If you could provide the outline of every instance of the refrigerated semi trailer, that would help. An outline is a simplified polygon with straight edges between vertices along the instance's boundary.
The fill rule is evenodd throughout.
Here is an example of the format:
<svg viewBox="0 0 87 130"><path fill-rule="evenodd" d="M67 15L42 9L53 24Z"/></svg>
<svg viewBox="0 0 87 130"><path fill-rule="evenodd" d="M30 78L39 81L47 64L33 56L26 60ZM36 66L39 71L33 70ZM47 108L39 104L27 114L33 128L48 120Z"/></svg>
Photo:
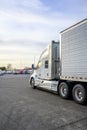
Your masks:
<svg viewBox="0 0 87 130"><path fill-rule="evenodd" d="M37 65L37 69L34 72L30 77L30 84L34 90L37 86L38 87L50 90L58 93L61 97L65 99L69 99L72 96L75 102L80 103L78 104L83 104L87 103L87 19L85 19L68 28L60 32L60 38L58 42L53 41L45 48L40 57Z"/></svg>

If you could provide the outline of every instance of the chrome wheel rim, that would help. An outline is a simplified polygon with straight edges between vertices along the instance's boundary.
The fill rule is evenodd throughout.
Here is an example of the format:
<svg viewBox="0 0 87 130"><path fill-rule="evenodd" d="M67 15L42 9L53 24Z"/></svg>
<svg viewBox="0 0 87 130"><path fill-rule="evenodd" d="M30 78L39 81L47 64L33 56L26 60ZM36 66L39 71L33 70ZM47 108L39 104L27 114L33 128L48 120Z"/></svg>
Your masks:
<svg viewBox="0 0 87 130"><path fill-rule="evenodd" d="M61 87L61 94L64 96L66 96L67 92L67 88L63 85Z"/></svg>
<svg viewBox="0 0 87 130"><path fill-rule="evenodd" d="M78 101L82 101L84 97L83 91L82 90L78 88L77 90L76 88L75 95L75 96Z"/></svg>

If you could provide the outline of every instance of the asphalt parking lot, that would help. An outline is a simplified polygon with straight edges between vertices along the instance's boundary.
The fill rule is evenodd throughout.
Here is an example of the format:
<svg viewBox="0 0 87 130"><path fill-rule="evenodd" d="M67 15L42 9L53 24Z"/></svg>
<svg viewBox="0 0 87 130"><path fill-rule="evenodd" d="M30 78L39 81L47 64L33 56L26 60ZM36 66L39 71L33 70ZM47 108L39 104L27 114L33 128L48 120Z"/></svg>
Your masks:
<svg viewBox="0 0 87 130"><path fill-rule="evenodd" d="M0 76L0 130L87 130L87 106L83 106L75 103L75 102L71 100L67 100L61 99L58 95L45 91L38 89L33 90L29 85L29 75L3 75L5 76Z"/></svg>

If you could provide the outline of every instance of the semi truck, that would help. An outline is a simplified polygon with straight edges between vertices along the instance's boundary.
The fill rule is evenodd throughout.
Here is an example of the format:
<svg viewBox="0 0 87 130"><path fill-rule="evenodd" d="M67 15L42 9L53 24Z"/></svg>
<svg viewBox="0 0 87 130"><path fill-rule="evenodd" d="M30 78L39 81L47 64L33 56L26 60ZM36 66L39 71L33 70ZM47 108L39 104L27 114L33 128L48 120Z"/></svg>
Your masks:
<svg viewBox="0 0 87 130"><path fill-rule="evenodd" d="M82 104L86 104L87 102L87 19L85 19L64 30L60 32L60 38L58 42L52 41L44 50L40 56L37 66L37 68L34 72L30 77L30 83L31 87L35 89L37 87L43 88L48 90L53 91L59 94L61 98L68 99L71 97L73 97L74 101L77 103Z"/></svg>

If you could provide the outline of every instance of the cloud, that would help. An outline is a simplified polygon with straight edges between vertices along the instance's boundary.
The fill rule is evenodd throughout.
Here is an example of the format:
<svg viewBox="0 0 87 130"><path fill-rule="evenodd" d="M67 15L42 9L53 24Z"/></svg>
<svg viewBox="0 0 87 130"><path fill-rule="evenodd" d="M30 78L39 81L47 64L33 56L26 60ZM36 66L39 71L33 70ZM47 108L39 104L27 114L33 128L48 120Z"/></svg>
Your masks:
<svg viewBox="0 0 87 130"><path fill-rule="evenodd" d="M24 68L26 66L31 66L32 63L34 63L34 56L35 58L35 65L37 64L39 57L41 53L44 48L45 43L39 43L37 44L36 42L30 41L31 42L27 41L19 41L15 40L17 41L3 41L3 44L0 43L0 65L4 64L6 67L8 63L11 63L13 67L17 66L15 67L19 68L21 63L21 68Z"/></svg>
<svg viewBox="0 0 87 130"><path fill-rule="evenodd" d="M4 0L0 1L0 61L2 61L5 65L5 61L8 62L15 63L20 63L20 59L23 64L23 67L25 64L30 66L34 59L33 57L36 56L37 61L43 49L49 44L51 40L55 40L58 41L59 36L59 32L63 30L77 22L86 16L87 12L87 7L86 9L87 4L86 0L76 0L62 0L60 1L56 0L52 1L34 0L33 1L27 0L11 0L13 1L8 0Z"/></svg>
<svg viewBox="0 0 87 130"><path fill-rule="evenodd" d="M20 12L20 11L33 12L42 11L40 12L45 11L49 10L49 7L45 6L45 4L40 0L32 0L34 1L26 0L21 0L23 1L19 0L11 0L13 1L6 0L2 0L4 1L0 1L0 9L4 10L7 9L5 10L10 10L11 11L12 10Z"/></svg>
<svg viewBox="0 0 87 130"><path fill-rule="evenodd" d="M70 16L65 15L65 13L61 11L56 11L55 8L52 12L51 10L51 7L46 5L47 4L42 3L42 1L38 0L31 1L25 0L22 1L18 0L14 0L9 3L9 0L3 0L3 2L1 2L3 6L1 6L0 15L0 34L1 40L5 39L8 40L13 39L32 40L32 39L35 41L42 41L47 42L58 38L58 33L63 29L64 29L70 25L72 25L75 21L76 18L71 19ZM40 13L41 10L44 13ZM45 9L45 13L44 11ZM51 12L49 12L50 10ZM57 3L58 5L58 2ZM59 4L60 6L60 3Z"/></svg>
<svg viewBox="0 0 87 130"><path fill-rule="evenodd" d="M0 32L2 39L22 39L22 40L26 39L31 40L33 39L35 41L48 41L53 39L54 38L55 38L55 33L57 29L58 32L57 33L61 31L61 29L65 24L66 26L73 22L75 20L68 19L68 18L64 20L63 19L60 15L60 13L55 13L49 16L40 15L40 14L27 13L23 12L23 13L11 11L12 12L6 11L7 12L1 11L0 14L1 12L0 21L1 25L0 26ZM52 39L50 39L51 37Z"/></svg>

